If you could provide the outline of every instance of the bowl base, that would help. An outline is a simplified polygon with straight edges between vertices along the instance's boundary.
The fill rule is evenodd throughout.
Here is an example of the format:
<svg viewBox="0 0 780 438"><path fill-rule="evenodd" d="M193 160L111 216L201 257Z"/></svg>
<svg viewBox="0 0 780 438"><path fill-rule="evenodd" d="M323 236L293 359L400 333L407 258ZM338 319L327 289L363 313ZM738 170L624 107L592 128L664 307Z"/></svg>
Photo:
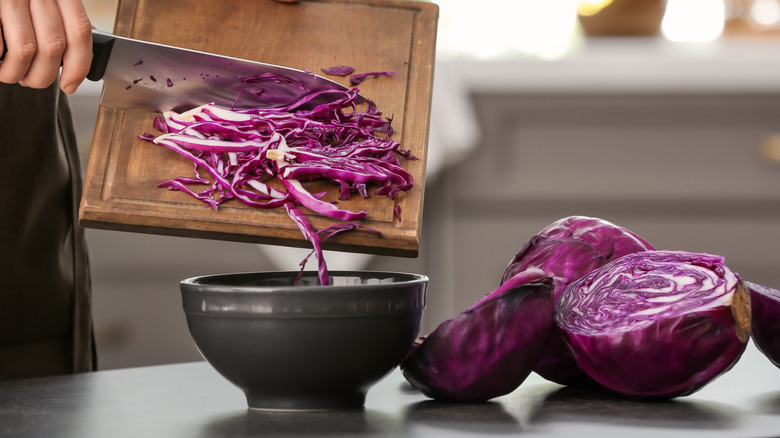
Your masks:
<svg viewBox="0 0 780 438"><path fill-rule="evenodd" d="M294 396L277 396L265 394L260 394L246 393L246 397L249 409L255 410L285 412L298 412L340 410L362 408L365 404L366 394L361 392L345 392L347 393L329 394L323 396L309 395L302 396L298 395Z"/></svg>

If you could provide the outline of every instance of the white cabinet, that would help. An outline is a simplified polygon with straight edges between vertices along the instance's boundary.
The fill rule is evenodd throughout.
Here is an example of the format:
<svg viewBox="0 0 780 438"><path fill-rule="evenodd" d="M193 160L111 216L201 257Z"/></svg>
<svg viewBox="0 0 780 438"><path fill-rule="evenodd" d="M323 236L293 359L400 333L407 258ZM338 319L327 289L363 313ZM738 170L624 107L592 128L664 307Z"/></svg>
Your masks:
<svg viewBox="0 0 780 438"><path fill-rule="evenodd" d="M559 61L520 59L490 61L442 60L436 69L449 71L451 84L459 84L470 93L482 133L481 141L466 159L442 175L425 198L428 208L433 197L447 225L427 221L423 240L436 250L426 252L424 267L445 277L432 279L431 297L441 303L430 311L430 322L452 316L494 288L511 258L532 235L556 219L571 215L598 216L634 230L660 249L676 249L724 254L730 267L748 279L780 287L780 163L765 156L764 146L780 132L780 39L725 39L706 44L680 45L657 39L589 39L581 51Z"/></svg>
<svg viewBox="0 0 780 438"><path fill-rule="evenodd" d="M764 139L780 129L780 94L755 95L647 94L516 94L478 95L474 99L485 137L469 159L445 174L441 182L453 215L450 237L453 259L447 272L455 277L453 295L456 308L464 308L495 286L509 260L533 234L556 219L571 215L597 216L634 230L658 248L710 252L726 256L728 265L751 280L780 286L780 166L763 158L760 147Z"/></svg>

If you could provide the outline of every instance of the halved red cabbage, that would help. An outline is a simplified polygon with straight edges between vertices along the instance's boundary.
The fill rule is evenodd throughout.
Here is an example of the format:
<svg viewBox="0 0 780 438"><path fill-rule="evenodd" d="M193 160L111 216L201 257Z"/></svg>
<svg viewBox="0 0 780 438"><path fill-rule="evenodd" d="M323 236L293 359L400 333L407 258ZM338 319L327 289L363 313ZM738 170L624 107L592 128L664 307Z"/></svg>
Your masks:
<svg viewBox="0 0 780 438"><path fill-rule="evenodd" d="M646 251L628 255L604 265L570 284L561 296L556 309L555 319L579 366L601 385L621 394L646 398L670 398L692 394L731 368L741 356L750 337L750 296L740 279L724 263L723 256L679 251Z"/></svg>
<svg viewBox="0 0 780 438"><path fill-rule="evenodd" d="M757 348L776 366L780 369L780 290L775 289L764 285L747 281L743 281L750 291L751 299L752 323L752 339Z"/></svg>
<svg viewBox="0 0 780 438"><path fill-rule="evenodd" d="M465 402L483 401L507 394L517 388L528 376L541 355L552 327L554 306L552 288L552 279L541 270L532 268L510 278L502 285L456 317L443 322L432 332L415 345L400 366L404 376L413 385L429 397L442 400Z"/></svg>
<svg viewBox="0 0 780 438"><path fill-rule="evenodd" d="M634 252L654 249L648 242L629 230L602 219L582 216L572 216L558 220L545 228L529 240L514 257L506 269L502 282L516 274L531 267L540 268L548 275L553 277L556 303L568 284L596 268L610 261ZM548 346L543 356L533 371L548 380L565 385L579 385L592 384L592 380L578 367L562 338L557 326L553 326Z"/></svg>

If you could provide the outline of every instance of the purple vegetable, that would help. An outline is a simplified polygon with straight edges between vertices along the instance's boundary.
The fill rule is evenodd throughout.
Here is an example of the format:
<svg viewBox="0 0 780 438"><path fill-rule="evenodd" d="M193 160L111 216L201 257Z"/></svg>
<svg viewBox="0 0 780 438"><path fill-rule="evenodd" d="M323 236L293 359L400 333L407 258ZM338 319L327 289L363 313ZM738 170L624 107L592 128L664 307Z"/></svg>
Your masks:
<svg viewBox="0 0 780 438"><path fill-rule="evenodd" d="M329 283L329 276L326 264L321 247L321 239L319 235L314 229L311 224L302 212L291 202L287 202L284 206L287 213L302 233L306 239L312 243L314 252L318 261L318 273L321 284L325 285Z"/></svg>
<svg viewBox="0 0 780 438"><path fill-rule="evenodd" d="M515 256L506 269L502 282L529 267L539 268L554 279L554 290L556 303L568 284L610 261L634 252L654 249L650 244L632 232L602 219L582 216L571 216L556 221L531 238ZM557 326L554 326L544 355L533 371L548 380L565 385L579 385L592 384L592 380L578 367L562 338Z"/></svg>
<svg viewBox="0 0 780 438"><path fill-rule="evenodd" d="M346 76L354 72L354 68L350 66L338 65L340 66L336 66L323 68L320 70L329 75Z"/></svg>
<svg viewBox="0 0 780 438"><path fill-rule="evenodd" d="M351 84L355 85L359 84L369 77L390 76L397 74L394 72L369 72L356 74L351 75L349 79Z"/></svg>
<svg viewBox="0 0 780 438"><path fill-rule="evenodd" d="M329 284L320 246L322 241L297 207L302 206L328 217L349 223L363 219L368 212L346 210L319 194L310 193L302 182L314 180L330 181L340 186L339 199L346 200L354 191L363 197L384 196L392 198L413 187L413 177L401 167L400 158L417 159L392 139L391 119L384 119L373 103L369 103L364 111L357 109L358 88L346 91L329 90L306 94L296 102L283 108L238 110L207 104L182 113L167 112L155 120L154 126L162 135L143 134L141 138L171 150L194 162L194 176L172 178L159 184L171 190L180 190L216 209L227 200L236 199L249 206L268 209L285 207L288 214L311 243L320 262L319 268L321 284ZM284 83L290 80L277 75L265 75L260 77L243 79L244 84L265 81ZM334 96L332 101L305 110L306 104L324 93ZM338 231L361 229L376 232L365 227L349 224ZM377 188L373 193L369 193L369 184ZM200 175L204 170L211 178Z"/></svg>
<svg viewBox="0 0 780 438"><path fill-rule="evenodd" d="M647 251L627 255L595 270L570 284L561 296L556 308L555 319L579 366L604 387L625 395L646 398L669 398L688 395L698 390L731 368L741 356L750 337L750 294L736 274L729 270L720 256L679 251Z"/></svg>
<svg viewBox="0 0 780 438"><path fill-rule="evenodd" d="M751 299L752 323L752 339L757 348L776 366L780 369L780 290L779 290L755 283L746 281L744 282L750 291Z"/></svg>
<svg viewBox="0 0 780 438"><path fill-rule="evenodd" d="M509 279L496 290L456 317L445 321L413 348L401 364L401 369L406 379L428 397L444 400L466 402L483 401L509 393L515 389L527 378L542 353L552 325L554 308L551 279L538 269L530 269Z"/></svg>
<svg viewBox="0 0 780 438"><path fill-rule="evenodd" d="M266 73L258 76L252 76L241 79L245 87L247 84L254 83L269 82L275 84L288 84L293 85L303 92L309 92L308 87L304 83L288 78L288 77L272 73ZM204 76L208 77L209 73Z"/></svg>

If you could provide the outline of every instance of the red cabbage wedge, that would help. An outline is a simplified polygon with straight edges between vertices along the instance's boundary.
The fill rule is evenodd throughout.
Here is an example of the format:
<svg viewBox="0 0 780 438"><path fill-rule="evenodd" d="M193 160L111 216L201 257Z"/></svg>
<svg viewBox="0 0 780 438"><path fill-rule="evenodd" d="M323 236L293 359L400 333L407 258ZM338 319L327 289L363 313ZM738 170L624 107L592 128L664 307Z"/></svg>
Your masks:
<svg viewBox="0 0 780 438"><path fill-rule="evenodd" d="M604 387L628 396L665 399L692 394L731 368L741 356L750 337L750 296L739 277L726 267L723 257L708 254L677 251L646 251L625 256L595 270L570 284L561 296L556 310L555 319L572 351L579 366Z"/></svg>
<svg viewBox="0 0 780 438"><path fill-rule="evenodd" d="M413 348L401 365L401 370L408 381L429 397L440 400L464 402L478 402L508 394L519 386L528 376L541 355L546 344L553 321L554 308L551 278L538 269L529 269L510 278L502 285L456 317L445 321Z"/></svg>
<svg viewBox="0 0 780 438"><path fill-rule="evenodd" d="M745 284L751 292L752 328L752 339L757 348L776 366L780 369L780 290L774 289L761 284L745 281Z"/></svg>
<svg viewBox="0 0 780 438"><path fill-rule="evenodd" d="M515 256L507 267L502 282L516 274L531 267L539 268L554 279L554 291L556 303L568 284L610 261L634 252L654 249L648 242L629 230L602 219L582 216L572 216L558 220L545 228L527 242ZM578 367L562 338L557 326L553 326L548 346L542 358L533 371L548 380L565 385L578 385L593 384L592 380Z"/></svg>

